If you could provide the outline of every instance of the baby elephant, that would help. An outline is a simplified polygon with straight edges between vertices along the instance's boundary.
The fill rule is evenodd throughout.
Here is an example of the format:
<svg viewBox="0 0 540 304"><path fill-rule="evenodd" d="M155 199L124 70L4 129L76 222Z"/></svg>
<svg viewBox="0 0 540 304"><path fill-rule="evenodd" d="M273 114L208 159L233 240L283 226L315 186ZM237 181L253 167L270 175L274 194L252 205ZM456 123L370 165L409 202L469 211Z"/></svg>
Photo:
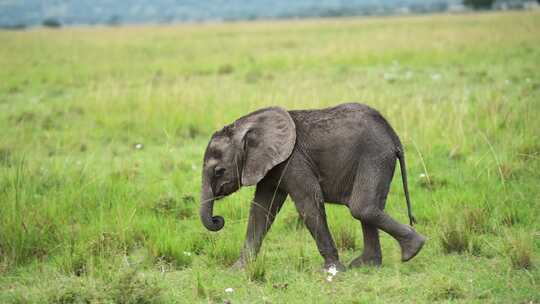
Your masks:
<svg viewBox="0 0 540 304"><path fill-rule="evenodd" d="M359 220L362 226L364 242L363 253L351 262L350 267L365 265L381 265L382 259L378 229L385 231L397 240L401 248L402 261L409 261L419 252L425 241L425 237L419 234L409 226L399 223L383 211L396 164L396 158L400 162L403 184L411 227L415 222L410 205L403 148L394 130L378 111L363 104L350 103L324 109L287 111L278 107L265 108L244 116L214 133L205 151L203 168L200 217L205 227L212 231L218 231L224 227L224 217L213 215L214 200L224 197L236 191L242 186L256 185L255 195L251 205L245 243L240 257L234 266L243 267L249 258L257 255L265 236L288 195L294 202L296 208L315 241L324 261L324 268L335 267L342 272L346 268L340 263L337 249L328 227L324 202L347 205L353 217Z"/></svg>

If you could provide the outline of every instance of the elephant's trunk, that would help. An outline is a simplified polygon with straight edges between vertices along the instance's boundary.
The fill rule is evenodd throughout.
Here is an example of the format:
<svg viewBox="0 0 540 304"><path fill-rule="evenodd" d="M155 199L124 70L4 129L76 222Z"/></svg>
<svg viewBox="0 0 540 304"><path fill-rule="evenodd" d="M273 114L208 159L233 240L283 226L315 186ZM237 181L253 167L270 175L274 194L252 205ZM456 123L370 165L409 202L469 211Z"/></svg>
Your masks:
<svg viewBox="0 0 540 304"><path fill-rule="evenodd" d="M224 225L224 221L223 217L219 216L213 216L213 211L214 199L213 192L211 188L208 183L204 181L203 184L201 194L201 198L200 217L203 224L208 230L213 231L218 231L222 229Z"/></svg>

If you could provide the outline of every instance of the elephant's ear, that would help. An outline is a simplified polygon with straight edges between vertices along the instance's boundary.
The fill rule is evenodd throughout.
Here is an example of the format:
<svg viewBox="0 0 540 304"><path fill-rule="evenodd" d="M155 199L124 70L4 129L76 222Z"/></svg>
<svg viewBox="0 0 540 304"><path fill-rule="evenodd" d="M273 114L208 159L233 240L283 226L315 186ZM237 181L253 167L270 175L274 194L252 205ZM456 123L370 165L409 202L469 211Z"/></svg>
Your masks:
<svg viewBox="0 0 540 304"><path fill-rule="evenodd" d="M235 122L235 128L240 132L235 132L239 137L240 144L243 149L243 165L241 179L242 185L247 186L257 184L266 174L271 169L275 166L284 161L291 155L296 141L296 134L295 125L289 113L283 109L278 107L272 107L259 110L241 118Z"/></svg>

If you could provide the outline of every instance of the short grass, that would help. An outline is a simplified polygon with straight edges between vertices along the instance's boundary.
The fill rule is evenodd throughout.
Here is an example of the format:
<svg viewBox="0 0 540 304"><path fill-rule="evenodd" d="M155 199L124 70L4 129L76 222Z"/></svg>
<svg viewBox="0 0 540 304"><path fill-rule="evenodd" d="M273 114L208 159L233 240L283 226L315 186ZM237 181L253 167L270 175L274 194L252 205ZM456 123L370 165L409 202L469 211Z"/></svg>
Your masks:
<svg viewBox="0 0 540 304"><path fill-rule="evenodd" d="M540 303L540 56L540 12L523 12L412 17L349 19L108 28L37 29L20 32L0 31L0 303L284 303L463 302ZM406 149L413 208L419 222L417 229L429 238L424 250L412 261L402 265L398 246L388 235L382 235L383 267L358 269L338 274L330 283L321 271L322 261L307 230L300 223L291 202L287 202L264 243L261 260L253 261L244 273L228 269L237 258L243 241L252 188L242 190L217 204L216 213L226 217L226 227L218 233L205 232L197 215L202 155L210 133L240 116L264 106L278 105L291 109L324 107L347 101L361 101L381 110L400 135ZM348 263L362 251L361 227L343 206L326 207L343 262ZM407 222L403 193L397 172L386 210L402 222Z"/></svg>

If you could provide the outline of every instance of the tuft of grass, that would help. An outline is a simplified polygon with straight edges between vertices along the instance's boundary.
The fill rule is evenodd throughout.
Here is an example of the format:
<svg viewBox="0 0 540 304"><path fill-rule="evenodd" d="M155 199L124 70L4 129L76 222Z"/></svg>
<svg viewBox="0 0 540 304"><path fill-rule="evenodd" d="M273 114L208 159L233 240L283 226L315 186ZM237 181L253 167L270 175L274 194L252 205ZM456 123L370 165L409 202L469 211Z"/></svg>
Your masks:
<svg viewBox="0 0 540 304"><path fill-rule="evenodd" d="M465 293L463 289L455 282L450 278L439 278L434 280L433 284L430 288L428 298L433 301L450 301L457 300L465 298Z"/></svg>
<svg viewBox="0 0 540 304"><path fill-rule="evenodd" d="M162 289L158 284L157 280L146 277L144 274L138 272L134 269L130 268L120 273L117 277L113 279L111 283L113 289L111 293L114 303L125 304L144 304L163 303L162 294Z"/></svg>
<svg viewBox="0 0 540 304"><path fill-rule="evenodd" d="M481 252L481 246L478 239L471 230L467 229L466 225L457 220L454 221L449 221L442 224L440 230L440 241L443 252L447 253L462 253L467 252L474 255L479 255Z"/></svg>
<svg viewBox="0 0 540 304"><path fill-rule="evenodd" d="M513 226L522 222L522 216L520 212L517 208L515 208L512 206L505 208L501 216L501 223L506 226L509 227Z"/></svg>
<svg viewBox="0 0 540 304"><path fill-rule="evenodd" d="M51 280L47 282L47 288L44 290L39 290L30 292L27 290L24 296L16 291L11 293L4 299L0 296L0 300L4 300L8 303L52 303L57 304L100 303L139 304L153 304L164 303L163 294L163 289L155 278L146 275L135 268L127 268L115 269L104 278L66 276Z"/></svg>
<svg viewBox="0 0 540 304"><path fill-rule="evenodd" d="M463 216L465 227L465 229L472 233L485 233L489 231L489 224L488 220L489 216L488 210L487 212L485 208L475 207L466 207L463 211Z"/></svg>
<svg viewBox="0 0 540 304"><path fill-rule="evenodd" d="M260 255L256 258L250 258L246 266L246 271L247 279L252 282L255 282L262 283L266 281L266 259L264 254L263 254L261 255Z"/></svg>
<svg viewBox="0 0 540 304"><path fill-rule="evenodd" d="M78 279L74 278L67 278L57 281L48 291L45 297L46 297L48 303L59 304L95 303L110 301L109 294L103 290L103 286L99 286L91 280Z"/></svg>
<svg viewBox="0 0 540 304"><path fill-rule="evenodd" d="M335 237L336 245L339 249L346 250L357 250L356 236L355 229L356 225L351 226L349 225L339 225L333 234Z"/></svg>
<svg viewBox="0 0 540 304"><path fill-rule="evenodd" d="M189 195L183 195L181 201L176 200L175 198L168 196L164 196L159 198L154 204L151 208L157 215L171 215L179 219L184 219L191 218L194 214L194 200L193 196Z"/></svg>
<svg viewBox="0 0 540 304"><path fill-rule="evenodd" d="M194 124L189 124L188 126L178 127L175 132L176 136L185 139L195 139L207 134L206 133L201 127Z"/></svg>
<svg viewBox="0 0 540 304"><path fill-rule="evenodd" d="M211 232L205 231L203 232L193 233L191 240L191 251L195 254L197 255L202 254L206 252L205 250L206 250L210 249L208 245L217 241L218 236Z"/></svg>
<svg viewBox="0 0 540 304"><path fill-rule="evenodd" d="M449 253L455 252L460 253L465 251L468 249L469 239L469 235L464 229L460 229L456 227L445 227L442 231L441 240L441 244L444 252Z"/></svg>
<svg viewBox="0 0 540 304"><path fill-rule="evenodd" d="M88 273L88 261L89 257L84 250L77 249L71 249L70 247L69 254L59 256L54 259L54 262L60 271L68 275L82 276Z"/></svg>
<svg viewBox="0 0 540 304"><path fill-rule="evenodd" d="M418 180L418 183L420 187L433 191L446 186L448 182L447 181L446 179L440 178L431 174L421 174Z"/></svg>
<svg viewBox="0 0 540 304"><path fill-rule="evenodd" d="M309 259L306 254L305 249L303 245L300 245L297 249L297 255L293 258L295 259L294 266L296 271L300 272L304 272L308 269L309 265Z"/></svg>
<svg viewBox="0 0 540 304"><path fill-rule="evenodd" d="M168 264L177 268L182 268L189 267L193 261L193 253L190 251L189 240L185 238L177 237L171 237L167 235L158 235L147 243L151 255L156 263L163 266Z"/></svg>
<svg viewBox="0 0 540 304"><path fill-rule="evenodd" d="M517 168L512 164L508 163L504 163L500 165L500 173L504 179L505 180L509 180L516 177L518 175Z"/></svg>
<svg viewBox="0 0 540 304"><path fill-rule="evenodd" d="M524 145L519 149L518 150L518 156L523 160L528 161L532 161L540 158L540 144L536 143L533 144L525 145Z"/></svg>
<svg viewBox="0 0 540 304"><path fill-rule="evenodd" d="M100 233L88 241L87 248L92 255L110 255L116 253L122 252L123 250L122 242L118 233L114 232L107 232L105 231Z"/></svg>
<svg viewBox="0 0 540 304"><path fill-rule="evenodd" d="M533 245L534 241L532 236L522 231L507 235L507 254L510 259L511 264L514 269L531 269L533 266Z"/></svg>
<svg viewBox="0 0 540 304"><path fill-rule="evenodd" d="M235 242L223 235L222 235L208 244L206 251L211 259L224 267L228 267L232 266L239 256L240 246Z"/></svg>
<svg viewBox="0 0 540 304"><path fill-rule="evenodd" d="M448 158L452 160L459 161L459 160L463 160L464 156L460 149L460 147L453 147L448 153Z"/></svg>
<svg viewBox="0 0 540 304"><path fill-rule="evenodd" d="M11 166L12 162L12 152L10 149L6 148L0 148L0 166L9 167Z"/></svg>
<svg viewBox="0 0 540 304"><path fill-rule="evenodd" d="M196 294L199 299L205 299L207 296L207 292L205 286L202 281L200 275L200 274L197 273L196 278Z"/></svg>
<svg viewBox="0 0 540 304"><path fill-rule="evenodd" d="M217 73L221 75L228 74L230 74L234 72L234 67L230 64L223 64L218 68Z"/></svg>

